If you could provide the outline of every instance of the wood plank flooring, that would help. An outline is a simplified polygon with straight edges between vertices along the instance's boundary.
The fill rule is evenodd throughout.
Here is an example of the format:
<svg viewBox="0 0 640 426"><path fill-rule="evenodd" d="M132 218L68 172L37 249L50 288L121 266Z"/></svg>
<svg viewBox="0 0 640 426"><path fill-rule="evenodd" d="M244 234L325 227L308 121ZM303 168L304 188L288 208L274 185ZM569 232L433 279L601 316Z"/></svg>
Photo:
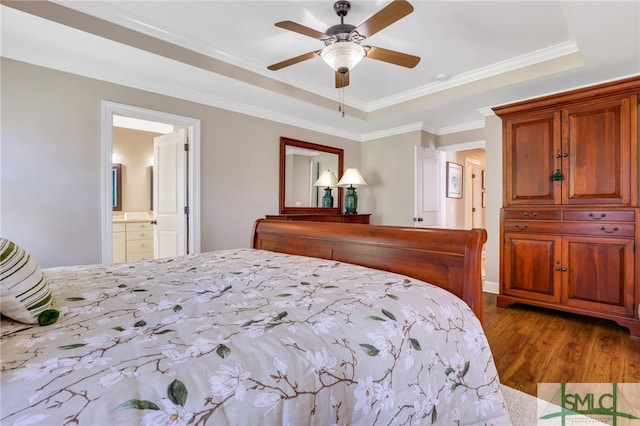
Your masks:
<svg viewBox="0 0 640 426"><path fill-rule="evenodd" d="M537 392L537 384L542 382L555 383L565 382L594 383L627 382L640 383L640 339L631 338L627 329L609 321L545 309L516 304L506 309L496 308L496 295L484 293L484 329L497 365L498 374L503 384L535 396Z"/></svg>

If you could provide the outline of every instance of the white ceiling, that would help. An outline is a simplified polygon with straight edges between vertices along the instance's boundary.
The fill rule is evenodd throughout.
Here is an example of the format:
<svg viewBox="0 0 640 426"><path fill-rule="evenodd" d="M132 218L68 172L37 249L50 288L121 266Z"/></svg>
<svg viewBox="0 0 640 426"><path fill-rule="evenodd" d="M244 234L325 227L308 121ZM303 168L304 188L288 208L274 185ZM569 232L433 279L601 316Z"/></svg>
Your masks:
<svg viewBox="0 0 640 426"><path fill-rule="evenodd" d="M339 90L334 88L334 73L319 57L276 71L266 70L268 65L324 47L321 41L273 26L276 21L290 20L322 32L340 22L329 1L76 1L41 2L1 0L1 56L178 97L360 141L421 129L437 134L481 127L490 107L536 96L640 74L640 1L411 1L414 12L366 40L365 44L408 53L423 58L413 70L366 58L351 72L351 83L343 92L346 109L345 118L338 113ZM345 22L356 26L390 2L386 1L354 0ZM438 74L448 74L448 80L437 81Z"/></svg>

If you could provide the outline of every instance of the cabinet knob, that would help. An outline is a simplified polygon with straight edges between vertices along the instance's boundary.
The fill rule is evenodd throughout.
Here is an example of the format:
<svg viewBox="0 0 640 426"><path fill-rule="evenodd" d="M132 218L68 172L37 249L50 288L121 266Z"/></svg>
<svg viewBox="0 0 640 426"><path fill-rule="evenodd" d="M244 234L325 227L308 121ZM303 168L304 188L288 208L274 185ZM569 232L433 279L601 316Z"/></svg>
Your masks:
<svg viewBox="0 0 640 426"><path fill-rule="evenodd" d="M552 176L552 180L555 181L560 181L564 180L564 176L560 170L558 168Z"/></svg>
<svg viewBox="0 0 640 426"><path fill-rule="evenodd" d="M516 229L524 230L528 228L528 224L520 225L521 224L516 224L514 225Z"/></svg>
<svg viewBox="0 0 640 426"><path fill-rule="evenodd" d="M522 215L526 218L530 217L529 212L526 212ZM538 216L538 214L539 213L535 212L530 216L534 218Z"/></svg>

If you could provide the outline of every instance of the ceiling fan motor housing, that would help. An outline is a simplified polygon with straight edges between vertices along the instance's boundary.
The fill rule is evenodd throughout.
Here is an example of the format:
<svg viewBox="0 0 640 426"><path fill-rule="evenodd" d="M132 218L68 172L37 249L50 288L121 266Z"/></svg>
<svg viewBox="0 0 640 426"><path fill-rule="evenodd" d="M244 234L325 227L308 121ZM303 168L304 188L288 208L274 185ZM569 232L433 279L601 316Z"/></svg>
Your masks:
<svg viewBox="0 0 640 426"><path fill-rule="evenodd" d="M347 15L351 7L351 5L349 1L343 0L339 0L334 3L334 10L338 16L343 17Z"/></svg>

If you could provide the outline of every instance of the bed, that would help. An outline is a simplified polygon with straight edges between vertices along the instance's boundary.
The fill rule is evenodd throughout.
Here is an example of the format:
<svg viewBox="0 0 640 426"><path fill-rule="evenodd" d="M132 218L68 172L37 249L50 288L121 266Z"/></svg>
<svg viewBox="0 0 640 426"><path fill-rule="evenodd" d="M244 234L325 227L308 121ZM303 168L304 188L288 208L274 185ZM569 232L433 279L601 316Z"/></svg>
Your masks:
<svg viewBox="0 0 640 426"><path fill-rule="evenodd" d="M43 270L61 318L49 326L25 325L2 317L0 424L156 425L269 425L510 424L492 355L481 327L481 294L480 253L487 236L484 230L445 230L259 219L254 225L250 248L219 251L133 263L52 268Z"/></svg>

